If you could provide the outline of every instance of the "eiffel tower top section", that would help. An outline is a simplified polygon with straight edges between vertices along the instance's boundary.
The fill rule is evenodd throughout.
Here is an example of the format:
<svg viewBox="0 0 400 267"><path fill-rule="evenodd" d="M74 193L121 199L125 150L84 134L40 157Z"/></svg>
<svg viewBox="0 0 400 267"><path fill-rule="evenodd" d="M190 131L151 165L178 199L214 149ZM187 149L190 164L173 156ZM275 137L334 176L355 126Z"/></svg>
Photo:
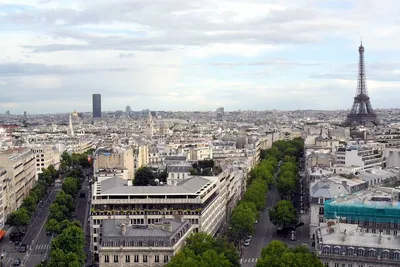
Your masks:
<svg viewBox="0 0 400 267"><path fill-rule="evenodd" d="M364 54L365 50L363 44L362 46L362 40L358 50L359 52L358 78L356 96L355 94L353 105L350 112L347 117L345 124L351 126L372 124L376 125L378 124L378 120L377 116L373 110L370 101L366 85L366 76L364 58Z"/></svg>

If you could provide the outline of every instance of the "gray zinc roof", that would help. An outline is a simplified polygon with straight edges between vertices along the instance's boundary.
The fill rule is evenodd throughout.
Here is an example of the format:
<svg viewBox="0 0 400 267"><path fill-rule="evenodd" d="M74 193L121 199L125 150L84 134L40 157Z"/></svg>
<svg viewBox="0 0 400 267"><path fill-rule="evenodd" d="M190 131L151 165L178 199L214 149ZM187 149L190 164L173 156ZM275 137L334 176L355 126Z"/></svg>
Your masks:
<svg viewBox="0 0 400 267"><path fill-rule="evenodd" d="M326 198L332 198L340 195L349 193L347 189L341 184L338 184L333 182L329 180L324 180L317 182L311 189L311 197L315 197L317 198L321 197Z"/></svg>
<svg viewBox="0 0 400 267"><path fill-rule="evenodd" d="M183 180L175 186L170 185L160 186L128 186L126 180L121 178L117 177L110 178L101 182L101 194L108 195L143 195L147 194L152 195L180 194L191 195L196 194L202 187L206 185L213 180L218 179L215 177L211 177L193 176L193 177Z"/></svg>

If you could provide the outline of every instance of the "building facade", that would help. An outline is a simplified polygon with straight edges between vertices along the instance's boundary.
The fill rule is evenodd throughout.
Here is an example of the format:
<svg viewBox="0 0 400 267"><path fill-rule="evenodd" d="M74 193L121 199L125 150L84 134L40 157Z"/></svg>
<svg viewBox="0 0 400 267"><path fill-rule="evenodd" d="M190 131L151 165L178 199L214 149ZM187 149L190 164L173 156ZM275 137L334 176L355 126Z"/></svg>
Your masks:
<svg viewBox="0 0 400 267"><path fill-rule="evenodd" d="M102 116L101 99L101 94L93 94L92 97L93 118L101 118Z"/></svg>
<svg viewBox="0 0 400 267"><path fill-rule="evenodd" d="M397 237L389 236L382 233L374 234L370 233L366 233L356 225L340 223L334 221L330 221L320 225L316 232L315 239L315 250L316 254L326 267L389 267L400 266L400 252L398 243L399 241Z"/></svg>
<svg viewBox="0 0 400 267"><path fill-rule="evenodd" d="M226 221L227 187L227 179L222 175L217 177L213 176L207 177L194 176L182 181L175 186L133 186L127 181L121 178L116 177L105 179L99 179L93 183L93 193L91 205L91 250L95 258L98 256L102 233L102 221L106 219L120 219L129 220L131 225L139 225L144 226L156 223L163 219L175 219L182 222L186 220L192 225L194 232L202 231L214 235L217 231Z"/></svg>
<svg viewBox="0 0 400 267"><path fill-rule="evenodd" d="M35 156L36 160L35 159L36 169L36 178L37 180L39 174L42 173L43 168L47 168L51 165L52 165L57 169L58 169L60 162L60 155L59 151L51 146L38 146L31 149Z"/></svg>
<svg viewBox="0 0 400 267"><path fill-rule="evenodd" d="M0 167L7 171L6 175L7 179L3 180L3 195L4 219L9 214L17 209L21 205L23 200L28 194L36 180L36 167L35 156L30 148L13 148L0 153Z"/></svg>
<svg viewBox="0 0 400 267"><path fill-rule="evenodd" d="M107 219L103 221L103 232L101 244L99 250L99 262L101 267L114 267L129 266L148 267L146 266L158 267L165 266L171 259L182 247L186 239L193 231L192 225L187 221L182 222L174 219L162 219L158 222L147 226L131 225L129 220L113 220Z"/></svg>

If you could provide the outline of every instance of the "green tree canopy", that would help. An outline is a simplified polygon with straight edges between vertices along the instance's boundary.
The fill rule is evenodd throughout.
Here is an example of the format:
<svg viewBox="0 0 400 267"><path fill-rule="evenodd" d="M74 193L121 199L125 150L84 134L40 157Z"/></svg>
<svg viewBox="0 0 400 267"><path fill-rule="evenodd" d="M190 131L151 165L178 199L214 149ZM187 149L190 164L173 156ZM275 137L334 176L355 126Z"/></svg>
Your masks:
<svg viewBox="0 0 400 267"><path fill-rule="evenodd" d="M257 218L257 210L255 204L250 202L240 202L237 207L233 210L230 223L230 228L231 226L230 233L231 237L235 240L239 240L243 239L247 236L254 233L254 224Z"/></svg>
<svg viewBox="0 0 400 267"><path fill-rule="evenodd" d="M70 212L71 212L75 209L73 197L69 194L67 194L64 190L60 190L62 191L59 191L54 202L52 203L55 203L61 206L65 206L68 210Z"/></svg>
<svg viewBox="0 0 400 267"><path fill-rule="evenodd" d="M60 235L53 239L51 246L52 251L62 250L66 255L72 253L77 256L81 265L85 262L86 256L84 252L84 248L85 240L84 234L82 228L75 225L70 225L62 231Z"/></svg>
<svg viewBox="0 0 400 267"><path fill-rule="evenodd" d="M29 223L30 218L28 212L26 208L19 208L19 209L13 212L8 216L7 223L8 225L16 227L19 232L21 229L21 227L26 227Z"/></svg>
<svg viewBox="0 0 400 267"><path fill-rule="evenodd" d="M184 267L189 266L194 266L205 267L214 266L239 267L240 265L238 253L232 244L228 243L226 239L218 238L215 239L206 233L201 232L193 234L187 238L185 247L173 257L167 266L170 267L180 266Z"/></svg>
<svg viewBox="0 0 400 267"><path fill-rule="evenodd" d="M21 205L21 207L25 208L28 212L30 214L34 213L36 209L36 205L37 201L36 196L35 194L31 194L24 198L24 199Z"/></svg>
<svg viewBox="0 0 400 267"><path fill-rule="evenodd" d="M78 191L78 179L76 178L71 177L67 177L63 183L62 186L63 191L67 194L71 195L72 196L76 195L76 194Z"/></svg>
<svg viewBox="0 0 400 267"><path fill-rule="evenodd" d="M153 185L154 183L155 178L156 178L154 173L151 169L151 168L145 166L138 169L135 173L133 184L137 186L142 186Z"/></svg>
<svg viewBox="0 0 400 267"><path fill-rule="evenodd" d="M262 249L261 258L257 261L256 267L285 267L289 266L294 267L323 267L322 262L312 253L305 247L299 247L292 249L288 248L287 245L280 241L275 240L275 241L270 242L267 246Z"/></svg>
<svg viewBox="0 0 400 267"><path fill-rule="evenodd" d="M274 225L284 227L284 228L289 227L293 227L297 225L299 221L298 215L296 210L291 202L286 200L281 200L272 208L269 211L270 220Z"/></svg>

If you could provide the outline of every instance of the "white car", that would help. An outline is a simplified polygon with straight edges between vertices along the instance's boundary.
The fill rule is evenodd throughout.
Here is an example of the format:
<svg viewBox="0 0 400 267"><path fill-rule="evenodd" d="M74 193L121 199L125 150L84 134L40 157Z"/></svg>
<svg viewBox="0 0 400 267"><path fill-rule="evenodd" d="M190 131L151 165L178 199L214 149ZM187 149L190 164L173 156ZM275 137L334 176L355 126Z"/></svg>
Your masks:
<svg viewBox="0 0 400 267"><path fill-rule="evenodd" d="M246 240L244 243L244 247L245 245L246 247L250 245L250 240Z"/></svg>

